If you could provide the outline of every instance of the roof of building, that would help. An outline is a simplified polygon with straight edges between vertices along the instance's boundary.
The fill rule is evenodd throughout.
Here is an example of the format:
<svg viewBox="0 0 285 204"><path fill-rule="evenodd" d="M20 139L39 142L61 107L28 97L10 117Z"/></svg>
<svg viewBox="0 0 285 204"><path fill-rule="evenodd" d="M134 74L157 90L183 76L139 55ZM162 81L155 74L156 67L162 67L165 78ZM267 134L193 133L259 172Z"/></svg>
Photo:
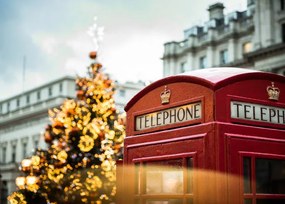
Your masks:
<svg viewBox="0 0 285 204"><path fill-rule="evenodd" d="M277 74L255 70L244 68L222 67L218 68L213 68L201 69L187 72L177 75L167 77L159 80L151 84L145 88L132 98L129 102L125 107L125 111L129 110L135 103L147 93L153 90L158 87L178 82L187 82L192 83L199 84L215 91L216 90L229 84L241 81L255 79L265 79L277 81L284 83L285 77Z"/></svg>
<svg viewBox="0 0 285 204"><path fill-rule="evenodd" d="M251 73L261 73L261 71L251 69L241 68L225 67L221 67L219 68L212 68L202 69L191 71L185 72L178 75L179 76L188 76L195 77L208 81L210 84L214 85L229 78L236 77L240 75Z"/></svg>

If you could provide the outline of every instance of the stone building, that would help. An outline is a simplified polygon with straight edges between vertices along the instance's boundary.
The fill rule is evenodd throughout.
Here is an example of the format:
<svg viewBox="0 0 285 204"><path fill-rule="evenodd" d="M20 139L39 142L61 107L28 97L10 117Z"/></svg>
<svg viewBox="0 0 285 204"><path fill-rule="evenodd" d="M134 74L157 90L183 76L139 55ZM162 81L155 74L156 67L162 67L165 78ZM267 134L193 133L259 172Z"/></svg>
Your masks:
<svg viewBox="0 0 285 204"><path fill-rule="evenodd" d="M66 98L74 98L76 95L75 77L67 76L22 93L1 101L0 102L0 174L2 178L1 188L8 189L8 194L9 194L16 189L15 179L19 174L18 167L21 160L28 156L30 156L35 148L46 148L42 133L44 132L46 125L50 123L48 116L48 109L60 106ZM117 109L122 112L125 105L137 92L144 88L144 84L142 82L134 83L129 82L123 83L116 82L116 92L114 97L115 99Z"/></svg>
<svg viewBox="0 0 285 204"><path fill-rule="evenodd" d="M164 43L164 53L162 58L163 62L163 75L166 76L178 74L187 71L212 67L239 67L250 68L285 75L285 0L247 0L247 9L243 11L234 11L224 15L224 6L221 2L209 6L208 10L209 14L209 20L200 26L194 26L188 29L184 30L184 40L177 42L175 41Z"/></svg>

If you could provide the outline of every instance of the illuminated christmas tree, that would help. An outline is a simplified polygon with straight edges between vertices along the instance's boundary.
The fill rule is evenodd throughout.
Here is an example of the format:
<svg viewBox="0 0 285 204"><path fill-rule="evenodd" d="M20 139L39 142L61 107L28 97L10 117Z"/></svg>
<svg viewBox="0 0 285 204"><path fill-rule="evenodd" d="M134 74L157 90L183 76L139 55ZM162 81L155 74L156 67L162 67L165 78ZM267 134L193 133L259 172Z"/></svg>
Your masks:
<svg viewBox="0 0 285 204"><path fill-rule="evenodd" d="M102 65L96 61L97 57L97 52L90 52L90 58L94 60L88 68L88 77L78 77L76 81L77 89L77 99L66 99L60 107L49 110L49 115L51 120L51 124L47 126L44 135L45 140L48 145L48 150L38 150L29 160L28 164L22 161L21 169L28 177L17 178L20 190L14 193L9 197L9 201L13 204L20 203L35 203L74 204L87 203L89 204L110 203L114 202L114 197L116 193L116 188L115 184L116 178L116 160L121 159L122 155L123 140L125 136L125 116L118 113L115 106L114 95L115 88L114 83L102 70ZM28 182L29 176L34 177L34 183Z"/></svg>

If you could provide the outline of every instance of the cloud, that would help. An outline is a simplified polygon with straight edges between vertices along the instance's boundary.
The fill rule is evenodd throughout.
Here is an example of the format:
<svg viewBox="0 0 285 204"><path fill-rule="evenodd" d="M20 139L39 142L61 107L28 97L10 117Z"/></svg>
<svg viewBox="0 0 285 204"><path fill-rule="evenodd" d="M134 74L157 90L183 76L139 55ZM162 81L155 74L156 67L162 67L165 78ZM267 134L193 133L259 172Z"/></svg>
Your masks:
<svg viewBox="0 0 285 204"><path fill-rule="evenodd" d="M107 57L103 59L105 65L108 71L113 74L116 79L125 81L127 80L132 81L136 81L141 79L150 80L152 81L159 78L161 75L162 70L161 67L161 60L157 57L162 54L163 50L162 42L166 38L163 34L159 33L150 33L146 36L144 35L145 31L141 33L135 33L127 38L121 39L120 46L116 46L109 48L109 51L106 47L103 51L103 54L108 53Z"/></svg>
<svg viewBox="0 0 285 204"><path fill-rule="evenodd" d="M41 33L43 34L36 33L38 34L32 35L33 42L40 47L45 54L50 55L51 55L56 52L56 51L60 45L60 44L59 40L52 36L47 34Z"/></svg>
<svg viewBox="0 0 285 204"><path fill-rule="evenodd" d="M160 59L163 54L163 44L168 41L183 39L183 30L188 28L200 21L204 22L208 17L207 9L210 3L214 3L214 0L201 0L197 3L187 0L172 1L158 0L115 0L96 1L92 0L67 0L63 1L53 0L47 1L27 0L0 1L0 23L1 27L0 38L0 89L1 99L16 94L22 90L21 83L23 76L23 58L26 57L26 87L32 88L65 75L85 74L86 68L90 63L88 56L89 52L94 49L92 38L86 34L87 29L94 23L93 17L98 16L97 25L105 27L103 40L100 45L99 57L102 63L114 79L121 80L155 80L162 77L162 63ZM241 0L229 1L224 1L226 6L240 9Z"/></svg>

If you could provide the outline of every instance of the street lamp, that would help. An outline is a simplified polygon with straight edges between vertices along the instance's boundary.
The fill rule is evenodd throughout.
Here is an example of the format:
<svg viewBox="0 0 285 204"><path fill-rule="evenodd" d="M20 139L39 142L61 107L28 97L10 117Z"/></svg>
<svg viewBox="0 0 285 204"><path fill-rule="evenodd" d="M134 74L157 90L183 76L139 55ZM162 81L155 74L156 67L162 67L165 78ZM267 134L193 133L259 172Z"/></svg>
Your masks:
<svg viewBox="0 0 285 204"><path fill-rule="evenodd" d="M34 157L30 158L32 159L23 159L21 163L21 167L23 171L24 172L28 174L28 176L21 176L16 178L16 185L17 185L19 189L26 189L32 191L37 191L39 187L37 183L38 183L38 177L34 176L33 172L34 166L35 164L35 170L38 170L37 164L38 166L39 162L38 158Z"/></svg>
<svg viewBox="0 0 285 204"><path fill-rule="evenodd" d="M26 177L23 176L19 177L16 178L16 185L17 185L19 189L26 189L30 191L36 192L37 191L39 187L38 182L38 177L37 177L33 175L30 175Z"/></svg>
<svg viewBox="0 0 285 204"><path fill-rule="evenodd" d="M33 185L37 184L38 180L38 177L31 175L29 176L27 176L26 179L26 183L29 187L29 185Z"/></svg>
<svg viewBox="0 0 285 204"><path fill-rule="evenodd" d="M27 178L23 177L17 177L16 180L16 185L21 189L25 189L25 179Z"/></svg>
<svg viewBox="0 0 285 204"><path fill-rule="evenodd" d="M32 163L32 160L30 159L23 159L21 163L22 170L25 171L29 171Z"/></svg>

